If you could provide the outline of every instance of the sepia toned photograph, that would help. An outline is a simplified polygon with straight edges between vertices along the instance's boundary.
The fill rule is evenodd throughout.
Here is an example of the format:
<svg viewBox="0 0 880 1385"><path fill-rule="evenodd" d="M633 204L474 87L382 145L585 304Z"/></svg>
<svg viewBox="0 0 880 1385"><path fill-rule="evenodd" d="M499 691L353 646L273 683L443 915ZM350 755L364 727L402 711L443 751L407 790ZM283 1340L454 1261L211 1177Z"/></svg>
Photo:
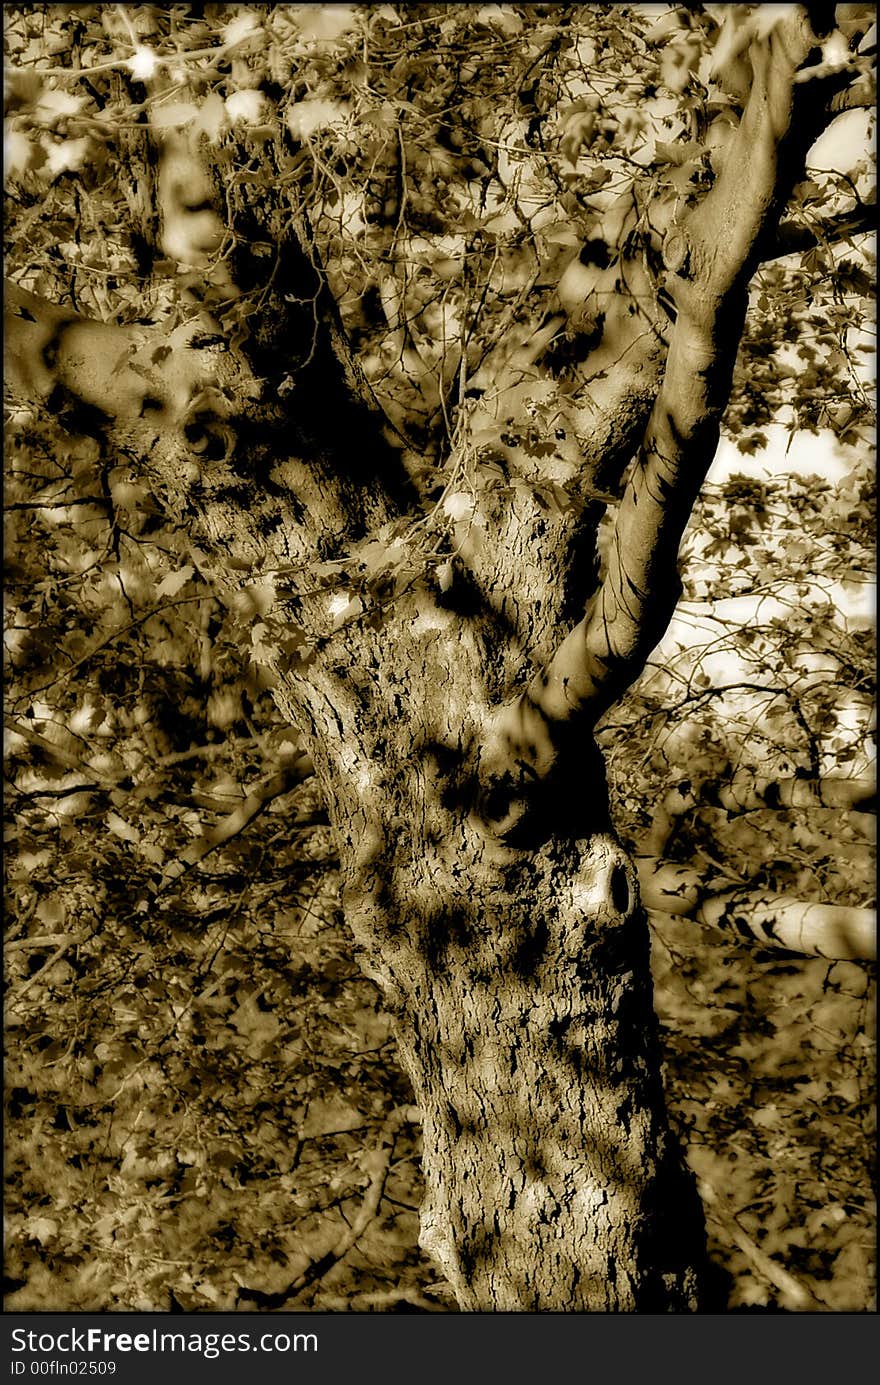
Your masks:
<svg viewBox="0 0 880 1385"><path fill-rule="evenodd" d="M4 4L5 1314L264 1315L294 1343L291 1315L868 1314L875 1312L875 430L876 6L865 4Z"/></svg>

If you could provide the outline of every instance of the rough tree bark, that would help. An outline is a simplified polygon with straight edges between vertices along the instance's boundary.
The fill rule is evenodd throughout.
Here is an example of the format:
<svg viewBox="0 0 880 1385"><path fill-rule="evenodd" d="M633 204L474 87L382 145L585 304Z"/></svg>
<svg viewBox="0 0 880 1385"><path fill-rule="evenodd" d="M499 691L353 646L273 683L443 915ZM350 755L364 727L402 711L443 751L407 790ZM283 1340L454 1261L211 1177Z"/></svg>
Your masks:
<svg viewBox="0 0 880 1385"><path fill-rule="evenodd" d="M408 518L441 543L446 519L418 493L402 452L358 373L303 219L265 192L284 170L271 144L235 151L256 176L227 186L232 274L242 293L261 292L249 342L232 349L206 316L166 337L147 327L92 324L16 291L8 337L11 360L32 395L91 407L111 445L139 458L170 515L191 534L195 561L244 620L252 615L272 638L276 698L307 744L339 839L345 912L368 972L382 987L423 1120L426 1189L421 1241L446 1274L464 1310L692 1311L716 1306L700 1203L665 1114L646 925L635 868L614 836L593 726L640 671L675 608L677 545L718 440L753 270L771 246L782 211L836 91L794 81L818 41L801 6L791 14L748 47L752 90L711 192L680 224L660 208L656 228L677 320L632 313L633 292L648 281L638 255L619 268L596 268L571 323L592 340L582 372L591 382L590 442L572 479L585 501L580 520L548 512L535 496L477 484L485 458L468 445L468 430L490 405L476 403L448 467L476 492L448 591L417 577L385 604L379 594L334 616L312 565L358 553L371 535L400 533ZM593 567L600 494L616 483L635 452L604 580L597 586ZM618 208L600 233L617 244L625 213Z"/></svg>

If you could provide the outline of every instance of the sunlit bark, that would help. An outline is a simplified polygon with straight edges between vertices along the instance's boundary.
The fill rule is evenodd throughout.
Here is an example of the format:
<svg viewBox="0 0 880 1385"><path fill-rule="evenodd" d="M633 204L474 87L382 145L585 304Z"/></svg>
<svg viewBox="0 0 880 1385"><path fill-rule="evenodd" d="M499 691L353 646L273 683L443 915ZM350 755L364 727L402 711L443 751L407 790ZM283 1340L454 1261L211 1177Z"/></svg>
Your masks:
<svg viewBox="0 0 880 1385"><path fill-rule="evenodd" d="M699 925L707 925L731 932L747 942L807 956L822 956L830 959L873 961L876 956L876 913L870 908L803 900L747 884L734 886L695 867L664 862L648 857L636 857L642 902L652 915L684 917Z"/></svg>

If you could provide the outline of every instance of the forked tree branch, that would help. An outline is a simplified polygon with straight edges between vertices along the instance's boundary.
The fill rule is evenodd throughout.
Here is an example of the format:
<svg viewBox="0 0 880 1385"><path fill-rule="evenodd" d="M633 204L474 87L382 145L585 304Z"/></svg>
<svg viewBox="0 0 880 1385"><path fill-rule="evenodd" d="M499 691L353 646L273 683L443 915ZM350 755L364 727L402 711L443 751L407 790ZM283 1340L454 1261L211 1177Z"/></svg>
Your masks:
<svg viewBox="0 0 880 1385"><path fill-rule="evenodd" d="M310 756L303 751L292 763L276 773L267 781L248 795L216 826L207 830L203 836L195 839L178 857L166 865L159 888L164 889L201 862L210 854L236 837L277 798L289 792L312 774L315 769Z"/></svg>
<svg viewBox="0 0 880 1385"><path fill-rule="evenodd" d="M352 1221L341 1234L333 1230L326 1239L329 1243L317 1254L308 1259L296 1277L282 1289L272 1292L244 1287L239 1289L238 1302L251 1302L265 1310L279 1309L296 1298L325 1275L348 1254L378 1214L393 1154L395 1138L400 1128L417 1114L411 1107L397 1107L383 1124L377 1146L361 1155L361 1168L370 1177L360 1206Z"/></svg>
<svg viewBox="0 0 880 1385"><path fill-rule="evenodd" d="M567 756L571 728L593 726L635 679L668 626L681 592L676 563L680 540L717 447L721 418L729 399L738 345L745 320L749 280L777 236L779 220L794 184L802 177L807 152L830 119L827 103L811 106L796 78L817 40L801 7L794 7L765 36L753 38L747 50L753 78L742 118L729 145L722 170L704 200L667 231L664 247L669 289L677 310L662 381L640 450L620 504L603 581L588 611L516 701L499 710L489 731L481 765L484 786L481 817L502 838L521 828L534 782L548 777Z"/></svg>
<svg viewBox="0 0 880 1385"><path fill-rule="evenodd" d="M642 902L651 915L683 917L697 924L714 926L762 946L839 960L874 960L876 956L876 912L872 908L806 901L749 883L737 883L718 875L707 877L705 870L662 860L678 821L687 813L704 806L719 810L732 817L755 811L787 809L868 812L876 810L874 781L830 776L823 780L757 778L736 775L732 780L711 780L694 786L687 782L670 788L655 811L649 831L643 836L635 860L639 876Z"/></svg>

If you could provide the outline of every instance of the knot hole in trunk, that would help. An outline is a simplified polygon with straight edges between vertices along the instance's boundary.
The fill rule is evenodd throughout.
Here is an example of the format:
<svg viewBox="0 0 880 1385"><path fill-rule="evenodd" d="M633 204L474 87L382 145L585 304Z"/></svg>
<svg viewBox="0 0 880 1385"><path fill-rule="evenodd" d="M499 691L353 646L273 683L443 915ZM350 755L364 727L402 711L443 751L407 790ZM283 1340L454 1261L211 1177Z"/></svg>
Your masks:
<svg viewBox="0 0 880 1385"><path fill-rule="evenodd" d="M623 916L627 916L631 911L633 900L633 896L627 872L621 863L616 863L610 872L609 887L610 901L614 910Z"/></svg>

